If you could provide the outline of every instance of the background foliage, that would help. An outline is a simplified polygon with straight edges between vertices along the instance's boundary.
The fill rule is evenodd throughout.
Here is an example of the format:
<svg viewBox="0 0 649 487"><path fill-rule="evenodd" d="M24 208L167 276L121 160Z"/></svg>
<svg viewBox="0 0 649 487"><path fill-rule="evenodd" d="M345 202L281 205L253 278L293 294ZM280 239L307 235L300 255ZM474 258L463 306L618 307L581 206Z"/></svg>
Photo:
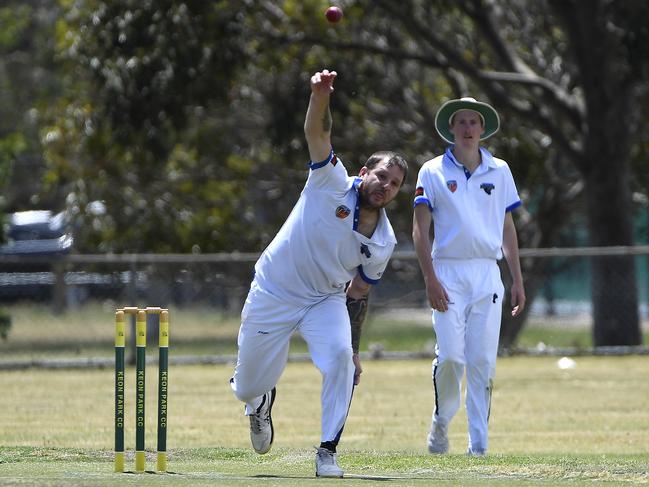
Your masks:
<svg viewBox="0 0 649 487"><path fill-rule="evenodd" d="M649 139L644 127L648 88L649 4L641 0L618 2L610 0L484 0L438 1L340 0L346 16L340 24L327 24L323 14L328 2L321 0L254 0L205 2L196 0L34 0L5 2L0 11L0 115L0 173L6 210L41 208L68 211L76 223L78 252L190 252L259 251L271 240L297 198L305 179L307 156L302 129L311 73L326 66L339 72L333 99L334 145L352 172L374 151L386 148L403 152L412 165L410 181L390 210L401 248L410 248L411 198L416 172L422 163L445 148L432 128L435 111L445 99L468 95L495 103L503 121L502 131L487 144L496 155L510 162L525 207L516 213L521 247L592 245L631 245L646 239L646 229L633 226L648 209ZM600 343L640 343L634 269L629 259L612 274L606 261L594 263L594 280L612 284L592 289L595 304L607 293L615 306L595 307L595 329ZM536 268L526 263L525 271L529 298L537 295ZM515 336L523 322L504 327Z"/></svg>

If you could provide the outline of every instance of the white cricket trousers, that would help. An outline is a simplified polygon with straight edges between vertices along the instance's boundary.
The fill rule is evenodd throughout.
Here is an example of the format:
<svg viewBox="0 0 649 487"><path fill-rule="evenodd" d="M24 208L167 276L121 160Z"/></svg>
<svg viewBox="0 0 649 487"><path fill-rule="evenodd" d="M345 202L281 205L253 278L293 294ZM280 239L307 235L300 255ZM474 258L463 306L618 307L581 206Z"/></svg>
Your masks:
<svg viewBox="0 0 649 487"><path fill-rule="evenodd" d="M306 342L312 361L322 374L321 409L321 441L339 441L351 402L355 367L352 360L351 331L344 295L332 295L315 304L306 307L294 305L264 291L253 282L241 314L242 321L238 337L238 358L231 386L237 398L246 404L245 411L246 415L252 414L261 403L261 396L275 387L287 363L290 338L295 331L299 332Z"/></svg>
<svg viewBox="0 0 649 487"><path fill-rule="evenodd" d="M461 382L466 368L466 407L468 423L468 453L486 453L488 446L488 424L491 402L491 388L495 370L504 295L504 288L496 260L484 259L456 260L446 259L435 261L434 266L436 275L448 294L450 303L446 312L432 311L432 319L437 341L437 356L433 363L433 381L435 392L435 408L433 412L433 422L447 426L459 409L461 401Z"/></svg>

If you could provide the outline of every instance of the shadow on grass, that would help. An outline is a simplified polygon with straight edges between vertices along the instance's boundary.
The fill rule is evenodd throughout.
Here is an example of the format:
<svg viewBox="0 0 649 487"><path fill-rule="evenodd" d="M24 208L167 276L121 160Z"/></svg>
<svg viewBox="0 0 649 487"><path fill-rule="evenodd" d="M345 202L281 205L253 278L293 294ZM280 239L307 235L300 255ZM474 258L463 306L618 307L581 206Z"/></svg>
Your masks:
<svg viewBox="0 0 649 487"><path fill-rule="evenodd" d="M409 477L381 476L350 474L345 474L342 478L342 480L349 479L371 481L392 481L415 480L435 480L434 478L416 477L417 478ZM312 476L298 476L261 474L252 476L247 478L264 479L294 479L309 480L320 479L320 477ZM336 479L341 480L338 478L331 478Z"/></svg>

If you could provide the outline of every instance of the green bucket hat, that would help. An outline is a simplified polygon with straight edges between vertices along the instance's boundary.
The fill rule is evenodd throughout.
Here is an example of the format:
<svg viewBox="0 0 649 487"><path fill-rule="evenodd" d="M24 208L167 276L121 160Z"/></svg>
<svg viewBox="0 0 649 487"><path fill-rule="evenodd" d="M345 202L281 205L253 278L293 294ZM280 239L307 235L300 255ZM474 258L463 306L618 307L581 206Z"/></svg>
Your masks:
<svg viewBox="0 0 649 487"><path fill-rule="evenodd" d="M499 117L495 109L486 103L476 101L474 98L468 97L458 99L450 100L444 103L439 109L435 118L435 127L439 135L448 143L454 144L454 135L450 132L449 127L453 116L460 110L471 110L478 113L483 122L484 132L479 140L484 140L496 133L499 129L500 122Z"/></svg>

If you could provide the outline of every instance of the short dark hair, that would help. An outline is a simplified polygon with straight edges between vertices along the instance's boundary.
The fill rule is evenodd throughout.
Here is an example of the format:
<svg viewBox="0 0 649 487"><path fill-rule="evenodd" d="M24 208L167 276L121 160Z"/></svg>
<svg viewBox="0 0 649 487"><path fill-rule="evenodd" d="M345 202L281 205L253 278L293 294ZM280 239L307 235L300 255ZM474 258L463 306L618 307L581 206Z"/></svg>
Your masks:
<svg viewBox="0 0 649 487"><path fill-rule="evenodd" d="M404 157L397 153L392 151L379 151L372 154L365 163L365 167L367 167L370 171L380 163L385 161L387 167L398 166L403 171L404 175L402 182L402 186L405 182L408 174L408 164Z"/></svg>

